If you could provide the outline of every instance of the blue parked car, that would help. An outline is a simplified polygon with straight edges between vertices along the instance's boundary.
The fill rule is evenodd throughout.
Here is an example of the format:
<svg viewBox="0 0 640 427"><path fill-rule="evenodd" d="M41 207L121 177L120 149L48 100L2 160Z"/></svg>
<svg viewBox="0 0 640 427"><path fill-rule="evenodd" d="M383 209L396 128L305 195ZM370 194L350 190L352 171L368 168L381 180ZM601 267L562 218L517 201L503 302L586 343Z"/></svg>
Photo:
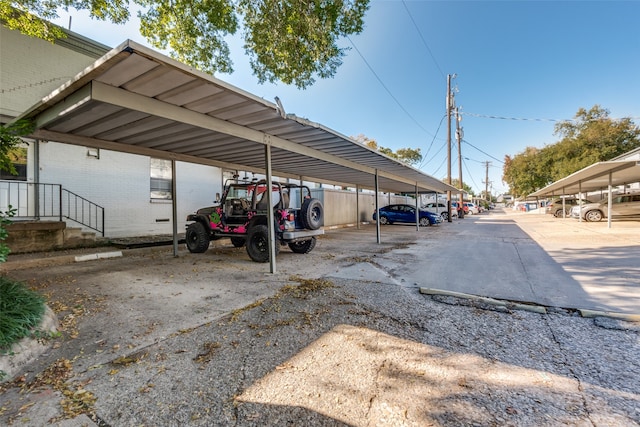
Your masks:
<svg viewBox="0 0 640 427"><path fill-rule="evenodd" d="M380 225L399 223L411 223L415 224L416 218L416 210L415 206L404 204L396 204L383 207L379 209L380 215ZM439 224L443 221L441 216L422 209L419 212L419 225L424 226ZM377 216L375 211L373 214L373 220L377 221Z"/></svg>

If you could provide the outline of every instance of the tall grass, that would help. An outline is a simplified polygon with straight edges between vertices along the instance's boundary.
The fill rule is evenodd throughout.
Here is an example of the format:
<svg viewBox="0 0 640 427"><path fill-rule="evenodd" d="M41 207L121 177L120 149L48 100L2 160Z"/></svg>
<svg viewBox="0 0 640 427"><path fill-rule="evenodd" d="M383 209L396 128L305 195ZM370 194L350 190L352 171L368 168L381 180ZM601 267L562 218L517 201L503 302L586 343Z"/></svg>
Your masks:
<svg viewBox="0 0 640 427"><path fill-rule="evenodd" d="M0 277L0 354L6 353L10 349L12 344L23 338L31 335L34 327L38 326L45 312L45 301L44 297L29 289L22 283L13 281L5 277Z"/></svg>

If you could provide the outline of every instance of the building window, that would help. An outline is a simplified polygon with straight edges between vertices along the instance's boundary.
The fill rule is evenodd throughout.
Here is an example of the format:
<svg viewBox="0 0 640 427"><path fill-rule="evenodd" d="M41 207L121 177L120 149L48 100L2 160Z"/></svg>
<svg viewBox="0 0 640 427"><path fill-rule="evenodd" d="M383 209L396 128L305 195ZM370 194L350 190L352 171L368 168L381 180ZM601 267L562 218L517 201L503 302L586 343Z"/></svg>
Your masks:
<svg viewBox="0 0 640 427"><path fill-rule="evenodd" d="M172 200L172 164L170 160L150 158L150 195L151 199Z"/></svg>

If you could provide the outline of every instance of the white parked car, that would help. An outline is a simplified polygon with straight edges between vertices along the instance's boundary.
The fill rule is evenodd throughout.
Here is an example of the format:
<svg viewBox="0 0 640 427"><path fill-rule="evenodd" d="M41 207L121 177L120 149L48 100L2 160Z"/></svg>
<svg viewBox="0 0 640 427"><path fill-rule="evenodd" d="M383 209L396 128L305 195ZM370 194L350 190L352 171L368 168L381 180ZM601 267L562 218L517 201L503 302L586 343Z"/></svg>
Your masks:
<svg viewBox="0 0 640 427"><path fill-rule="evenodd" d="M467 206L469 215L479 214L480 212L478 207L475 203L469 202L465 202L464 205Z"/></svg>
<svg viewBox="0 0 640 427"><path fill-rule="evenodd" d="M448 221L448 217L446 204L440 202L438 203L431 202L424 205L422 208L423 209L430 212L441 215L443 221ZM452 218L457 217L457 211L452 208Z"/></svg>

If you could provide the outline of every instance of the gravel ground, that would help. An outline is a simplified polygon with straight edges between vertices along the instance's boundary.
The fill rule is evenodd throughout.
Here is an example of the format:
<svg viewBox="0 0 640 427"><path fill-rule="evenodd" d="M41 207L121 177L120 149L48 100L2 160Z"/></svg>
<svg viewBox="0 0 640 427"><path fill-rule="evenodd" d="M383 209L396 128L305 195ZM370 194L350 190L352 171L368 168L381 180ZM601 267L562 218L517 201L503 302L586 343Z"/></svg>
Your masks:
<svg viewBox="0 0 640 427"><path fill-rule="evenodd" d="M525 312L497 312L482 308L436 302L393 285L341 281L328 288L306 291L290 288L254 307L140 350L131 365L107 364L81 374L77 379L97 396L96 414L105 425L227 425L244 426L283 425L421 426L430 425L512 425L516 426L571 425L628 426L640 423L640 372L638 332L617 321L593 321L563 313L543 315Z"/></svg>
<svg viewBox="0 0 640 427"><path fill-rule="evenodd" d="M66 427L79 425L118 426L250 426L280 425L329 426L640 426L640 324L607 318L583 319L572 310L550 309L548 314L515 311L451 297L421 295L417 286L377 271L381 264L370 261L414 245L421 237L407 228L397 240L389 238L383 246L360 242L357 256L344 250L336 237L326 236L314 251L316 263L305 270L285 252L276 277L257 273L265 266L245 260L246 254L234 248L208 251L206 257L168 257L155 252L93 262L84 266L62 266L43 271L22 270L14 273L36 287L46 283L51 300L82 305L85 311L77 312L77 337L70 337L70 330L20 376L0 389L0 424L24 426L53 424ZM236 287L255 291L225 310L199 312L192 307L205 298L221 298ZM232 286L214 290L200 288L202 293L187 301L182 284L193 284L194 277L211 286L234 279ZM159 301L169 319L162 322L150 316L142 322L134 307ZM143 299L149 289L127 296L125 289L133 284L153 286L154 299ZM362 270L362 277L347 280L342 273L351 269ZM104 323L117 308L120 322ZM233 256L230 271L217 262ZM149 281L150 270L160 276L156 284ZM132 281L109 294L127 276Z"/></svg>

